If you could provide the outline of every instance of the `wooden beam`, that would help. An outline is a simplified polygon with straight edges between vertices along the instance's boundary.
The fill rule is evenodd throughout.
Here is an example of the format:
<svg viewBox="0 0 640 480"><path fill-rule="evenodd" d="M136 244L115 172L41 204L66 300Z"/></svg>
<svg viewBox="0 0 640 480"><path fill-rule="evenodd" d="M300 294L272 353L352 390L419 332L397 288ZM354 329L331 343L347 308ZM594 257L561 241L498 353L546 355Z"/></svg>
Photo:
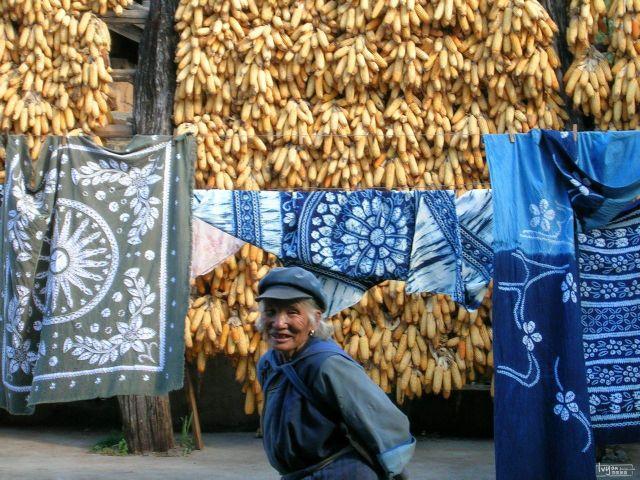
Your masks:
<svg viewBox="0 0 640 480"><path fill-rule="evenodd" d="M118 16L113 12L108 12L100 17L109 25L122 24L132 24L144 27L146 20L149 15L149 7L146 7L133 3L130 8L124 10L122 14Z"/></svg>
<svg viewBox="0 0 640 480"><path fill-rule="evenodd" d="M133 83L136 69L112 69L111 76L114 82L124 82Z"/></svg>
<svg viewBox="0 0 640 480"><path fill-rule="evenodd" d="M140 43L142 36L142 30L136 26L129 24L112 24L108 25L109 30L110 30L131 40L137 43Z"/></svg>
<svg viewBox="0 0 640 480"><path fill-rule="evenodd" d="M94 131L95 135L105 139L124 138L131 138L133 135L133 128L132 124L113 124L103 127L95 128Z"/></svg>
<svg viewBox="0 0 640 480"><path fill-rule="evenodd" d="M488 384L466 384L462 386L461 390L464 391L490 391L490 385Z"/></svg>

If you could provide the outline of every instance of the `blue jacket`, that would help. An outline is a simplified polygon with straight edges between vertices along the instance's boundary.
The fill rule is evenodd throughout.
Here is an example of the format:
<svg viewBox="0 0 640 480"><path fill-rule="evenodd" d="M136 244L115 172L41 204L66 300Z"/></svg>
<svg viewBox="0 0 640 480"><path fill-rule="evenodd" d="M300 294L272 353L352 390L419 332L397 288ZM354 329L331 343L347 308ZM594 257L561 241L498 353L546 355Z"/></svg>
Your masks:
<svg viewBox="0 0 640 480"><path fill-rule="evenodd" d="M363 368L352 359L333 340L323 340L311 337L305 346L289 361L285 361L283 355L273 350L268 351L261 359L258 365L258 377L264 392L264 408L262 416L262 424L264 448L271 465L283 475L309 468L351 445L344 429L376 460L381 471L390 477L400 474L411 458L415 447L415 439L410 435L408 418L392 403L384 392L368 377ZM297 381L298 389L292 384Z"/></svg>

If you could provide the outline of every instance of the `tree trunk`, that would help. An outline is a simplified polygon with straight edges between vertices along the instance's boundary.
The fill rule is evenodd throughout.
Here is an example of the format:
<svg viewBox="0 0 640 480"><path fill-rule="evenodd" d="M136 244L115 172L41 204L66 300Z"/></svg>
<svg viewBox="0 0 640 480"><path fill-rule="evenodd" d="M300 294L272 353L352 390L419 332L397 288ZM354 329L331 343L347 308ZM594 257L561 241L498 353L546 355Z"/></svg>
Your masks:
<svg viewBox="0 0 640 480"><path fill-rule="evenodd" d="M565 109L569 116L569 124L576 124L579 130L592 130L594 124L592 119L577 111L572 108L572 100L568 97L564 91L564 86L562 80L563 73L567 71L573 61L573 55L569 50L566 38L567 29L569 24L569 0L540 0L543 5L559 28L559 32L556 36L555 45L561 64L560 69L558 73L560 82L561 95L565 103Z"/></svg>
<svg viewBox="0 0 640 480"><path fill-rule="evenodd" d="M134 124L135 132L141 134L172 134L173 128L172 121L173 103L176 81L174 58L177 39L174 29L174 17L177 6L177 0L151 0L143 37L139 47L139 60L134 85ZM174 440L170 407L168 394L160 397L144 396L118 396L121 413L124 434L130 453L165 452L174 447Z"/></svg>

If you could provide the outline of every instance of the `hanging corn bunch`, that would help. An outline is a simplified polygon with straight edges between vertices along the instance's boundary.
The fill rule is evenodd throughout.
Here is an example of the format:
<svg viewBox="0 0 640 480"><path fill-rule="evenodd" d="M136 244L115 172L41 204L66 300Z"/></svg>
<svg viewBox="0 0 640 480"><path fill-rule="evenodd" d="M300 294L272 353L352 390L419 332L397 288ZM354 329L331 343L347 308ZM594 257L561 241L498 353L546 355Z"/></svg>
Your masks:
<svg viewBox="0 0 640 480"><path fill-rule="evenodd" d="M109 7L119 11L131 1L106 0L91 2L74 2L59 0L45 2L2 0L0 6L3 15L0 19L0 129L28 135L28 143L33 157L37 156L43 136L50 134L90 133L95 128L109 123L110 112L107 101L111 79L109 64L110 37L106 24L90 11L104 13Z"/></svg>
<svg viewBox="0 0 640 480"><path fill-rule="evenodd" d="M632 0L613 0L608 11L608 17L612 23L609 51L614 55L614 62L611 71L613 78L613 83L611 88L610 109L603 121L604 125L611 125L617 129L638 129L640 124L640 2Z"/></svg>

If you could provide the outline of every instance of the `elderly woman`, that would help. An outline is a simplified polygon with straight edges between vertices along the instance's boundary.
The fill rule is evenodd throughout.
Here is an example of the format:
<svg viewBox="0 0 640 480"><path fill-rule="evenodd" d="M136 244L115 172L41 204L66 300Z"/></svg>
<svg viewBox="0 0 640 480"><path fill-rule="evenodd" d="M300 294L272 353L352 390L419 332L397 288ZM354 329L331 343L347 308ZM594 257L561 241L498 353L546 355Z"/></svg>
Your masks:
<svg viewBox="0 0 640 480"><path fill-rule="evenodd" d="M262 424L264 447L271 465L281 474L283 480L313 479L350 480L368 480L404 478L403 470L413 454L415 442L409 431L409 420L370 379L362 368L331 339L332 324L322 318L326 302L319 280L312 274L298 267L272 269L259 283L259 296L261 315L258 326L268 337L271 347L258 364L258 374L264 394Z"/></svg>

